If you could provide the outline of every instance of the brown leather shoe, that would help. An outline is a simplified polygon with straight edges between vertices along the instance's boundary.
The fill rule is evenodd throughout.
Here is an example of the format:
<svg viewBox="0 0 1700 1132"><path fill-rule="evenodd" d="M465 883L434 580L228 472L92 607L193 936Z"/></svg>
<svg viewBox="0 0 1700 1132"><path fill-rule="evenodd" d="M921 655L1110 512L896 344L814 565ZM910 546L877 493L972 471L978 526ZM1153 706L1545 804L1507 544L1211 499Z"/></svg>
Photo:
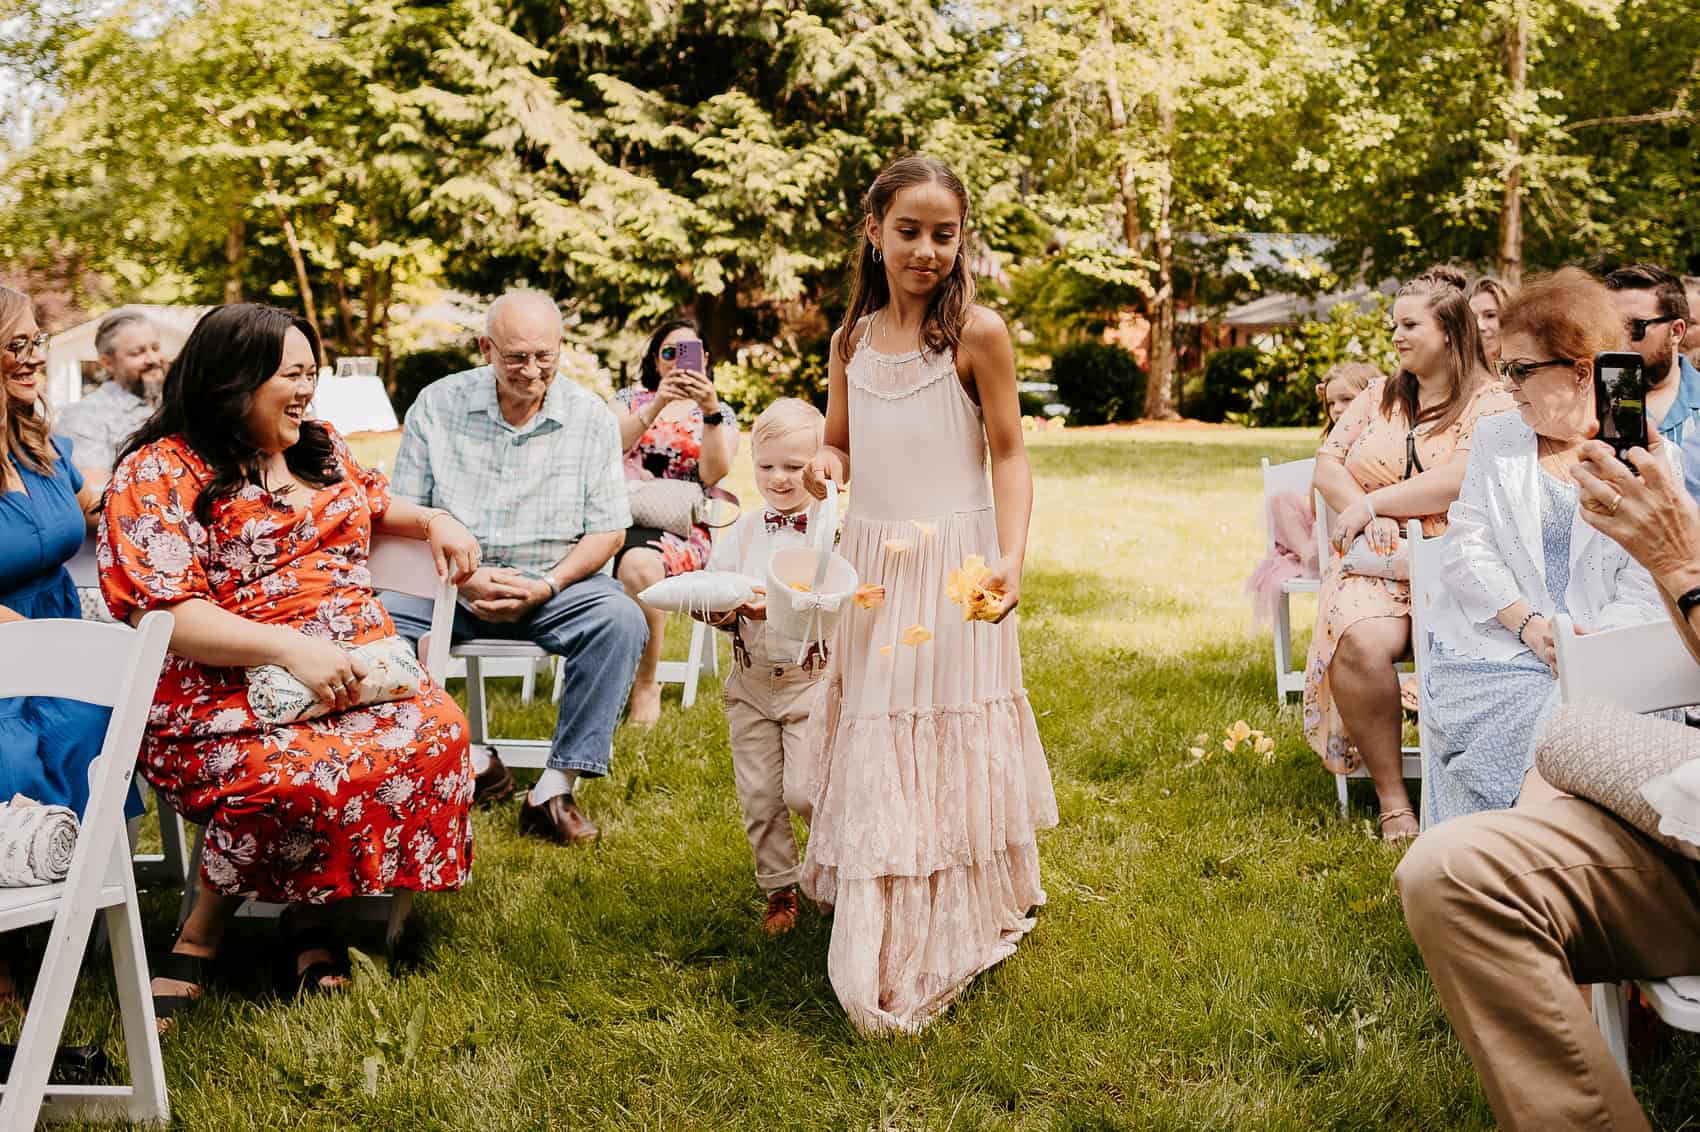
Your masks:
<svg viewBox="0 0 1700 1132"><path fill-rule="evenodd" d="M596 842L599 837L599 830L579 809L571 795L556 795L540 806L532 805L528 794L522 802L518 823L519 833L546 838L567 845L581 845Z"/></svg>
<svg viewBox="0 0 1700 1132"><path fill-rule="evenodd" d="M766 911L764 919L764 930L769 937L787 933L795 927L799 914L799 903L796 891L792 887L773 891L768 894Z"/></svg>
<svg viewBox="0 0 1700 1132"><path fill-rule="evenodd" d="M516 785L514 777L493 748L488 748L490 763L484 772L475 776L473 804L478 807L486 807L508 799L515 793Z"/></svg>

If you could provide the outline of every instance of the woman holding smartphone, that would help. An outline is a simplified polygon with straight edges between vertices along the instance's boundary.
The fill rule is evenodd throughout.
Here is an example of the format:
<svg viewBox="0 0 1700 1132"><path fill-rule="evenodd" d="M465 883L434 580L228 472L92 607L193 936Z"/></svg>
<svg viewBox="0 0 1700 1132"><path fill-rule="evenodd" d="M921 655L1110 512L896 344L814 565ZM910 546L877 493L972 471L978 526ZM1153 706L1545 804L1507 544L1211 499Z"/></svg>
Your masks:
<svg viewBox="0 0 1700 1132"><path fill-rule="evenodd" d="M1601 283L1577 268L1566 268L1523 289L1502 311L1502 377L1518 409L1480 423L1443 552L1444 594L1437 596L1432 622L1433 646L1424 673L1430 726L1439 750L1423 792L1434 822L1472 812L1509 807L1518 801L1533 763L1534 738L1558 699L1552 619L1563 613L1583 633L1659 620L1665 613L1652 579L1618 544L1583 521L1574 473L1585 441L1596 429L1595 368L1598 355L1621 348L1625 328L1611 295ZM1680 477L1673 446L1663 452Z"/></svg>
<svg viewBox="0 0 1700 1132"><path fill-rule="evenodd" d="M628 480L677 479L712 487L729 473L740 442L734 411L719 400L710 378L706 353L695 323L681 318L663 324L650 335L640 366L640 385L618 391L612 407L619 422ZM632 526L614 561L615 575L633 598L661 579L706 567L712 548L711 529L698 523L686 538L654 527ZM660 686L655 678L665 635L665 613L644 606L650 633L631 694L629 721L652 725L660 716Z"/></svg>

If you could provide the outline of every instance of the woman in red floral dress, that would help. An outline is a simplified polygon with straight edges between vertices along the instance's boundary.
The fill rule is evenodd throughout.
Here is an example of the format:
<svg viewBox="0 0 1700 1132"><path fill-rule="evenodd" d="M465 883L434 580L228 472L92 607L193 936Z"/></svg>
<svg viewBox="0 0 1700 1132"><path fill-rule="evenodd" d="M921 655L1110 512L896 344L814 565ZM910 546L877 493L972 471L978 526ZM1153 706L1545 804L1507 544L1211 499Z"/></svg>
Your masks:
<svg viewBox="0 0 1700 1132"><path fill-rule="evenodd" d="M346 957L330 937L325 906L356 895L457 889L470 873L472 784L466 720L447 693L427 680L419 695L394 702L354 706L365 663L346 650L395 634L374 592L367 562L374 531L429 540L443 573L459 581L479 564L477 543L452 517L389 498L385 477L359 467L343 440L322 423L302 420L319 372L318 347L309 324L275 308L239 303L216 309L199 322L169 374L161 408L129 445L113 476L103 513L98 551L103 594L114 615L132 623L150 609L167 608L175 617L171 653L161 677L139 763L142 775L205 832L198 900L170 955L156 967L155 996L162 1018L199 995L229 912L245 897L291 905L283 923L282 977L300 989L331 989L344 981ZM268 727L249 708L245 668L281 664L332 708L330 714L299 723Z"/></svg>
<svg viewBox="0 0 1700 1132"><path fill-rule="evenodd" d="M679 365L681 343L701 345L695 323L686 320L666 322L651 334L640 367L640 385L617 392L612 406L620 426L628 479L660 478L686 480L711 488L729 473L740 442L735 414L719 400L708 373L706 353L702 371ZM652 528L633 526L615 560L615 575L633 597L661 579L705 568L712 549L711 529L698 523L687 538ZM651 634L632 688L629 718L632 723L651 724L659 718L660 690L656 675L665 635L666 614L644 607Z"/></svg>

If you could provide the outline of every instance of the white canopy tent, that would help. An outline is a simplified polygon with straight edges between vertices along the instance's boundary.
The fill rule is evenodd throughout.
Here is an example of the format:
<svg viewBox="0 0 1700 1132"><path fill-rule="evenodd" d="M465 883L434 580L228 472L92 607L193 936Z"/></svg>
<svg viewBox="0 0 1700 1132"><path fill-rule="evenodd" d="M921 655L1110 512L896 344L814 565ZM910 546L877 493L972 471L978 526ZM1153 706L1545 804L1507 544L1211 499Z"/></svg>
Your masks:
<svg viewBox="0 0 1700 1132"><path fill-rule="evenodd" d="M64 406L79 400L83 394L83 374L85 363L91 366L99 360L95 346L95 334L100 321L98 317L78 324L52 336L48 350L48 394L51 405ZM151 320L159 334L163 351L167 358L176 357L196 322L211 307L146 304L133 304L130 309L139 310Z"/></svg>

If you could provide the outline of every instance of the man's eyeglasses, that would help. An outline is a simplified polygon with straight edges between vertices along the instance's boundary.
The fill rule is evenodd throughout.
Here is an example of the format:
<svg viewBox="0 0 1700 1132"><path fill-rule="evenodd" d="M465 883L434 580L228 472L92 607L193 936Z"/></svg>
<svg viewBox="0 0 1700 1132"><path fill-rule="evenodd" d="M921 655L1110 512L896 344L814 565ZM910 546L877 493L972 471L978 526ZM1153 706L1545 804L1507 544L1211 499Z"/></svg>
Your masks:
<svg viewBox="0 0 1700 1132"><path fill-rule="evenodd" d="M1501 361L1498 366L1498 373L1503 380L1514 387L1526 382L1538 369L1573 366L1575 360L1561 359L1533 362Z"/></svg>
<svg viewBox="0 0 1700 1132"><path fill-rule="evenodd" d="M50 335L46 332L39 332L32 337L28 336L21 336L7 343L4 348L16 358L21 358L35 349L46 351L50 340Z"/></svg>
<svg viewBox="0 0 1700 1132"><path fill-rule="evenodd" d="M1680 316L1670 315L1650 319L1630 318L1626 320L1626 324L1631 342L1639 342L1643 340L1648 329L1652 326L1677 321Z"/></svg>
<svg viewBox="0 0 1700 1132"><path fill-rule="evenodd" d="M558 351L539 351L531 353L517 353L503 352L498 354L506 367L517 370L527 369L533 362L544 372L553 372L558 359Z"/></svg>

